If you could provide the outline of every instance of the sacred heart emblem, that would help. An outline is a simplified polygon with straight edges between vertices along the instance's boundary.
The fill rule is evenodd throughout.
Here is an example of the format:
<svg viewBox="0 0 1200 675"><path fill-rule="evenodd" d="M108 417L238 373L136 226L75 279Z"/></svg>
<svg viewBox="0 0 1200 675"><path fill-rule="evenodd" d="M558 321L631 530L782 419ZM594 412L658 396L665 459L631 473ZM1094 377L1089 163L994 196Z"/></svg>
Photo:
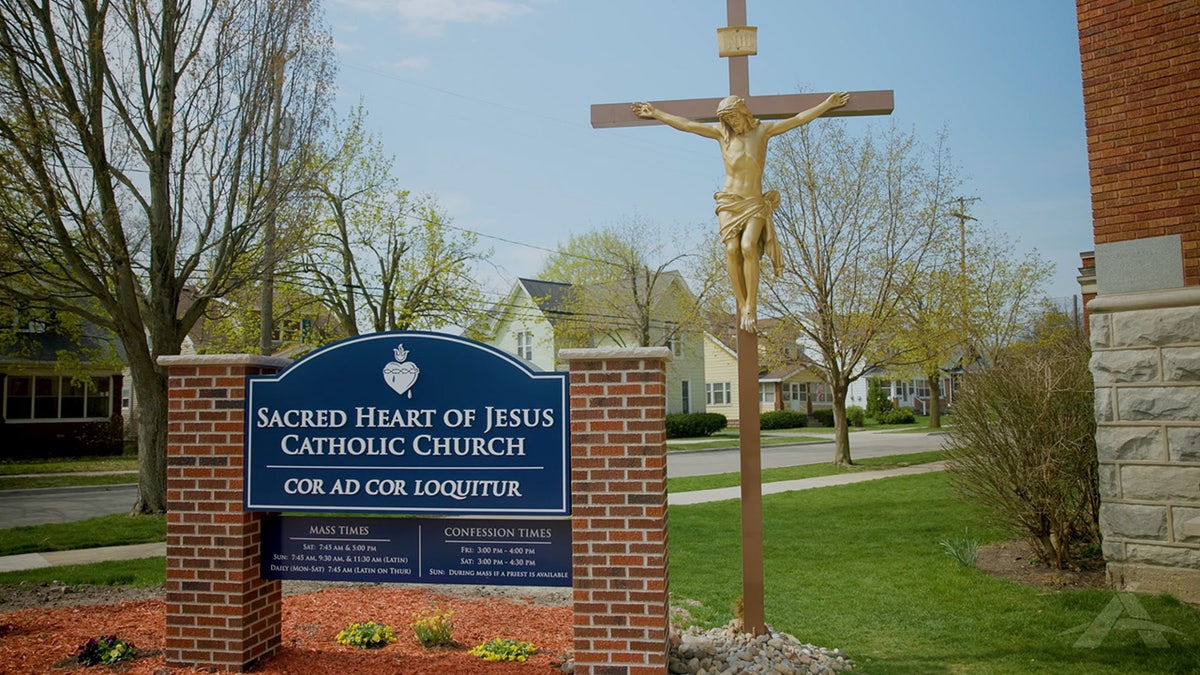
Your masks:
<svg viewBox="0 0 1200 675"><path fill-rule="evenodd" d="M420 370L416 364L406 361L408 353L401 344L394 351L396 360L387 364L383 369L383 376L386 383L399 395L407 394L411 398L410 389L418 378Z"/></svg>

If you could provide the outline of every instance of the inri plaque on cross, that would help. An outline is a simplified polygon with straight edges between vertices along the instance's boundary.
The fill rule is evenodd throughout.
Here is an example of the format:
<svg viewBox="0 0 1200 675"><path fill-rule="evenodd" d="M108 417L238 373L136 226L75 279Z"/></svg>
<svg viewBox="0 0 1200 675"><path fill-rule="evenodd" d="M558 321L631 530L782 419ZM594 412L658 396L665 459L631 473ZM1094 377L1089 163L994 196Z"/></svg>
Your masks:
<svg viewBox="0 0 1200 675"><path fill-rule="evenodd" d="M719 56L729 58L730 97L592 105L591 122L596 129L661 123L720 142L726 173L725 186L715 196L721 238L725 246L729 275L737 303L737 334L741 491L744 630L755 634L765 633L762 534L762 504L758 388L758 352L756 326L756 303L761 255L767 253L779 273L780 250L774 234L771 214L778 203L778 193L762 191L762 179L768 139L822 116L852 116L890 114L894 106L891 90L813 94L751 96L749 92L748 57L757 53L756 28L747 26L745 0L727 0L728 26L718 29Z"/></svg>

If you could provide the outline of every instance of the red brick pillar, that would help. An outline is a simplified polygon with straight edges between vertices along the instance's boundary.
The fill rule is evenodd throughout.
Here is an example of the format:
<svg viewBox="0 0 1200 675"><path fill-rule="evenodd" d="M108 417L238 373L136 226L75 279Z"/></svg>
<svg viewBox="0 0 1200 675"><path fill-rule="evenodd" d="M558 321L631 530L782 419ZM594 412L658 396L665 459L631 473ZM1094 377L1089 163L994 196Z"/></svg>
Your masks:
<svg viewBox="0 0 1200 675"><path fill-rule="evenodd" d="M169 370L169 397L167 477L166 661L168 665L240 671L277 651L281 641L281 582L260 580L261 514L243 512L245 376L252 374L273 374L290 364L290 360L242 355L164 356L158 362Z"/></svg>
<svg viewBox="0 0 1200 675"><path fill-rule="evenodd" d="M605 350L563 350L559 357L570 365L574 630L575 674L580 675L660 675L667 670L669 608L668 600L666 456L665 437L666 389L665 363L672 357L667 347Z"/></svg>

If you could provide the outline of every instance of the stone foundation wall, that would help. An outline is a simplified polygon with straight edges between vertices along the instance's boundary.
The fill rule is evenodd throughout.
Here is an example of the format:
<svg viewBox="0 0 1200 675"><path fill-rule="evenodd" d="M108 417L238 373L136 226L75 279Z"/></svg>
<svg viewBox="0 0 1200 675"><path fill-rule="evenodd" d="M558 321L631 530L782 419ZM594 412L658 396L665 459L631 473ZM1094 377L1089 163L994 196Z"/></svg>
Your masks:
<svg viewBox="0 0 1200 675"><path fill-rule="evenodd" d="M1194 288L1100 297L1091 304L1091 367L1095 381L1097 432L1102 505L1100 519L1109 580L1115 587L1129 591L1170 593L1188 602L1200 602L1200 289Z"/></svg>

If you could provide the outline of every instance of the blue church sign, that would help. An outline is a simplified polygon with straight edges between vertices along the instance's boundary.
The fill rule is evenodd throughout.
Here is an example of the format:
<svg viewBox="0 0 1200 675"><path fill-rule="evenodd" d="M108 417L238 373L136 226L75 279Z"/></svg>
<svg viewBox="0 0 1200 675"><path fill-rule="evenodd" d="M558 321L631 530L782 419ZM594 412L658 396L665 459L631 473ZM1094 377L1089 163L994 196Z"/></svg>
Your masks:
<svg viewBox="0 0 1200 675"><path fill-rule="evenodd" d="M311 354L276 375L249 378L246 415L245 504L247 510L514 516L565 516L570 514L568 392L566 372L534 372L511 356L486 345L450 335L420 332L375 333L338 342Z"/></svg>

